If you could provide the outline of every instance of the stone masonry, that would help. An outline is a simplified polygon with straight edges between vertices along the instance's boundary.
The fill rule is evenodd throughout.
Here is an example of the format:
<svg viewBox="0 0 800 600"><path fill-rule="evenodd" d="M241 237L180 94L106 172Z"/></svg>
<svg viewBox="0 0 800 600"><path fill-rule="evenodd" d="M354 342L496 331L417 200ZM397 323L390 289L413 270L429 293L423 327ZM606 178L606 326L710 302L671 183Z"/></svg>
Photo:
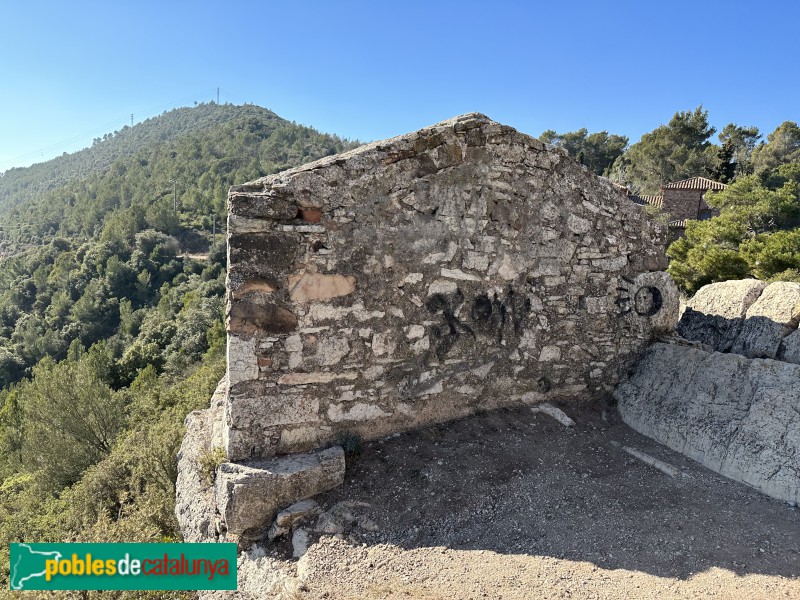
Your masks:
<svg viewBox="0 0 800 600"><path fill-rule="evenodd" d="M662 191L663 195L663 211L669 215L670 220L703 219L718 215L719 211L709 206L705 200L705 194L706 190L698 189L669 189L665 187Z"/></svg>
<svg viewBox="0 0 800 600"><path fill-rule="evenodd" d="M678 309L677 291L665 272L664 227L648 219L643 210L620 196L614 187L553 148L478 114L468 114L410 134L375 143L230 189L228 229L228 388L224 403L223 445L231 461L309 451L354 434L368 439L497 407L557 399L605 396L656 334L674 328Z"/></svg>

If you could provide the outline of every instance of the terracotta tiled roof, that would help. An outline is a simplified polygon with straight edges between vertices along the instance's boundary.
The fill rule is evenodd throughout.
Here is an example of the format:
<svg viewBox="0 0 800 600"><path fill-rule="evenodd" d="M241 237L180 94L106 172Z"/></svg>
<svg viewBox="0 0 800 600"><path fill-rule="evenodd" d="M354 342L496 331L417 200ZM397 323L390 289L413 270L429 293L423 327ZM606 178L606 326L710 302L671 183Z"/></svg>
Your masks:
<svg viewBox="0 0 800 600"><path fill-rule="evenodd" d="M693 177L688 179L666 184L661 189L679 189L702 190L722 190L726 188L726 185L703 177Z"/></svg>
<svg viewBox="0 0 800 600"><path fill-rule="evenodd" d="M663 195L629 195L630 200L637 204L642 205L651 205L659 208L663 207Z"/></svg>

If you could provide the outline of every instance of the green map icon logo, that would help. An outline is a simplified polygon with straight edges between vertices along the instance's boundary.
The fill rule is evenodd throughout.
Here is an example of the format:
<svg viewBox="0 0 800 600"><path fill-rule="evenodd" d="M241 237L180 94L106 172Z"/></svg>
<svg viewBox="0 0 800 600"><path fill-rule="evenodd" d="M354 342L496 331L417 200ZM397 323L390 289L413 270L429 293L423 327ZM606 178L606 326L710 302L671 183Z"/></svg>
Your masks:
<svg viewBox="0 0 800 600"><path fill-rule="evenodd" d="M25 582L39 577L44 578L46 574L46 560L59 560L63 557L59 551L40 551L32 549L30 545L24 544L17 544L18 551L12 557L10 567L10 588L13 590L20 590L25 589Z"/></svg>

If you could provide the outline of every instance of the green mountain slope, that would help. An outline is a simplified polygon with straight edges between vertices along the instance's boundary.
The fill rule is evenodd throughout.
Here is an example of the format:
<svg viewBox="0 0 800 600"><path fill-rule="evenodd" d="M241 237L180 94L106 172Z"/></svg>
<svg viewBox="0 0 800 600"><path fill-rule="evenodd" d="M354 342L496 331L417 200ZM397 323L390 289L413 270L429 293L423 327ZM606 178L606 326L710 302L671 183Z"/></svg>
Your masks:
<svg viewBox="0 0 800 600"><path fill-rule="evenodd" d="M41 243L54 235L91 238L107 232L105 237L125 237L130 241L137 230L150 227L174 235L182 228L196 229L209 226L215 213L219 219L224 217L227 188L234 183L275 172L312 159L339 152L355 144L291 123L260 107L207 104L192 108L178 109L119 132L85 150L24 169L12 169L0 177L0 213L5 227L4 236L6 253L19 244Z"/></svg>
<svg viewBox="0 0 800 600"><path fill-rule="evenodd" d="M177 452L185 413L205 405L224 368L224 239L212 240L211 223L224 224L228 186L351 148L356 144L293 124L260 107L210 104L171 112L103 139L92 148L26 169L13 169L0 178L0 212L4 223L20 225L2 232L0 268L0 555L11 541L52 541L72 539L102 541L170 539L177 535L172 510ZM6 566L0 566L0 579L7 576Z"/></svg>
<svg viewBox="0 0 800 600"><path fill-rule="evenodd" d="M248 114L265 122L287 123L269 110L255 106L239 106L210 103L198 105L194 108L178 108L149 119L132 127L126 125L120 130L95 139L91 147L25 168L13 168L0 173L0 211L4 211L21 203L38 198L44 193L68 182L106 169L116 160L130 156L138 151L160 142L168 142L188 133L200 131L232 120L239 119Z"/></svg>

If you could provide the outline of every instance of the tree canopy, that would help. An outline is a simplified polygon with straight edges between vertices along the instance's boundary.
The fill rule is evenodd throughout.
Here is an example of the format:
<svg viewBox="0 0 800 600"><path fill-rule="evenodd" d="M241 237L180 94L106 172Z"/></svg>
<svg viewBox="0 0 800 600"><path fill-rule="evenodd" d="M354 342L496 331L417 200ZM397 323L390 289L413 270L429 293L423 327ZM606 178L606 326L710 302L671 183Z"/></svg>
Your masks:
<svg viewBox="0 0 800 600"><path fill-rule="evenodd" d="M706 284L721 280L754 277L767 280L789 280L800 281L800 162L783 164L773 171L740 178L723 191L706 195L709 204L720 209L720 215L709 220L687 222L686 236L677 240L667 249L670 260L669 272L683 290L691 294Z"/></svg>
<svg viewBox="0 0 800 600"><path fill-rule="evenodd" d="M635 192L646 194L657 194L663 184L697 176L713 176L717 160L717 152L709 140L716 130L709 124L707 111L700 106L693 111L677 112L667 125L661 125L651 132L643 135L639 142L632 145L624 155L618 158L613 168L613 176L630 187Z"/></svg>
<svg viewBox="0 0 800 600"><path fill-rule="evenodd" d="M545 130L538 139L549 144L562 148L572 157L598 175L608 175L614 162L624 153L629 141L627 137L613 134L609 135L606 131L596 132L590 134L585 127L575 132L557 133L553 130Z"/></svg>

